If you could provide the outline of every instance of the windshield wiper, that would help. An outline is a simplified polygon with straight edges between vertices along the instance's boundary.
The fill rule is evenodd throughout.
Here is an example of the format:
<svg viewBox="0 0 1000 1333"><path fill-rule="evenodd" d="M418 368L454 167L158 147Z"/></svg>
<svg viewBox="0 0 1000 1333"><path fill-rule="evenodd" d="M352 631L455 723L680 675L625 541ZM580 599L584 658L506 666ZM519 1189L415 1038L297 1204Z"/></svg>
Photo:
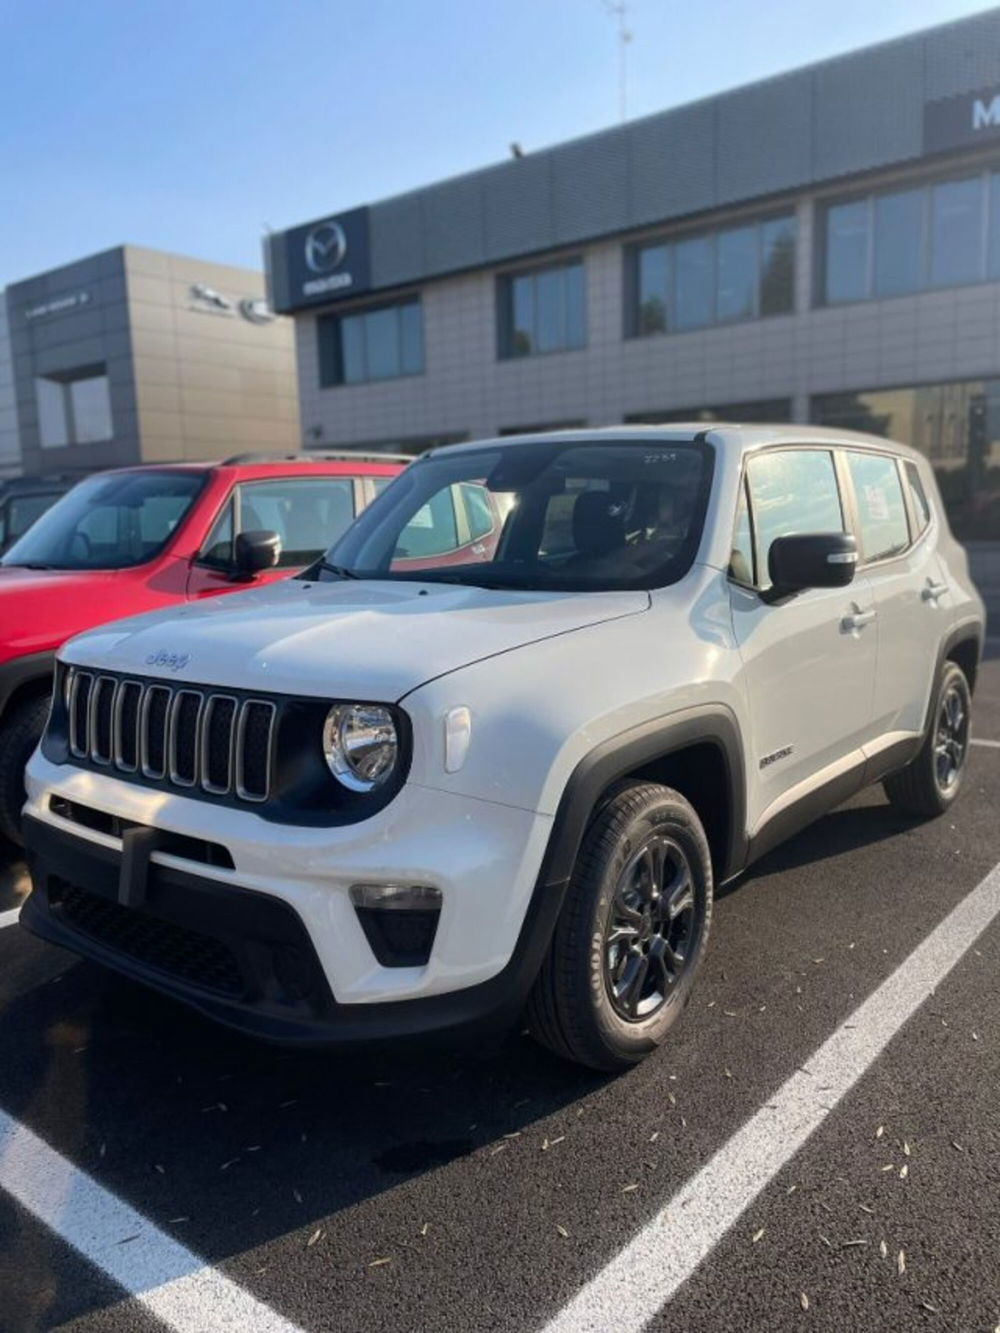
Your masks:
<svg viewBox="0 0 1000 1333"><path fill-rule="evenodd" d="M358 580L362 577L349 567L332 563L324 559L320 559L312 568L316 570L330 573L342 579Z"/></svg>

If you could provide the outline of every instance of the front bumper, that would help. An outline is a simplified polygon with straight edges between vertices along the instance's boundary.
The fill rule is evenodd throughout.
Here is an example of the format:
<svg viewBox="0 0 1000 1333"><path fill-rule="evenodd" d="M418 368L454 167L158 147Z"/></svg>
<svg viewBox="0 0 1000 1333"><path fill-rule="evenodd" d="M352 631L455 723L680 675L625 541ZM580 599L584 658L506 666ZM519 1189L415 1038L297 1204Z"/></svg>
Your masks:
<svg viewBox="0 0 1000 1333"><path fill-rule="evenodd" d="M320 831L276 828L248 812L211 810L211 827L204 825L205 805L185 797L155 798L115 779L53 766L36 754L29 769L25 837L35 890L22 910L22 923L35 933L186 1002L210 1017L265 1038L300 1044L338 1044L514 1020L540 965L562 897L562 885L549 885L541 865L552 821L420 789L404 790L390 808L364 826ZM430 961L425 967L383 968L376 961L348 898L350 883L406 875L441 884L445 902ZM211 836L230 853L233 869L193 862L175 852L155 850L123 873L123 840L77 826L58 814L60 798L85 803L151 829L192 840ZM508 922L514 928L507 945L500 939Z"/></svg>

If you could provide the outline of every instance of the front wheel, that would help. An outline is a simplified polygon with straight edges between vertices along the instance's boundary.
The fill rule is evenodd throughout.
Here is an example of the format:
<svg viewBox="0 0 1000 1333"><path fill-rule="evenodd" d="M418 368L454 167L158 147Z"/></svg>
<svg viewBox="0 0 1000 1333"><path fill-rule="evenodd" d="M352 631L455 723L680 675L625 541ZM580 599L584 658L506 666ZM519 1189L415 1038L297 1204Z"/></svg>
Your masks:
<svg viewBox="0 0 1000 1333"><path fill-rule="evenodd" d="M24 775L27 764L42 735L49 711L49 696L45 694L34 698L15 708L0 728L0 833L19 846L23 845L21 830L21 813L26 797Z"/></svg>
<svg viewBox="0 0 1000 1333"><path fill-rule="evenodd" d="M528 1003L528 1027L534 1037L559 1055L598 1070L619 1071L637 1063L662 1043L686 1003L706 947L712 910L713 884L709 845L696 812L682 795L661 785L635 782L619 788L599 813L583 840L554 936Z"/></svg>
<svg viewBox="0 0 1000 1333"><path fill-rule="evenodd" d="M925 819L942 815L958 796L964 776L969 746L971 723L971 694L965 674L957 664L947 661L938 683L926 737L920 752L907 768L885 780L884 789L892 805L905 813Z"/></svg>

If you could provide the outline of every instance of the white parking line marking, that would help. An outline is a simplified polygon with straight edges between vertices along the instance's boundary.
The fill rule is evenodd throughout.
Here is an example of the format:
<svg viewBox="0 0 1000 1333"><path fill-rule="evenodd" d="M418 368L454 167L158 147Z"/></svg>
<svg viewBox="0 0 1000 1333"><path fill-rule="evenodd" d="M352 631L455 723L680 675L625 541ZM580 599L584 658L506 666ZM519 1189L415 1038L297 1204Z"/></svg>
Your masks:
<svg viewBox="0 0 1000 1333"><path fill-rule="evenodd" d="M0 913L0 929L15 924L19 917L20 912L20 908L16 908L11 910Z"/></svg>
<svg viewBox="0 0 1000 1333"><path fill-rule="evenodd" d="M981 738L972 738L970 744L990 748L1000 749L1000 741Z"/></svg>
<svg viewBox="0 0 1000 1333"><path fill-rule="evenodd" d="M686 1182L666 1205L545 1327L544 1333L600 1333L612 1327L619 1333L639 1333L692 1274L768 1184L804 1144L1000 912L1000 864L930 934L749 1121L729 1139L704 1168Z"/></svg>
<svg viewBox="0 0 1000 1333"><path fill-rule="evenodd" d="M24 1126L0 1110L0 1188L143 1305L153 1315L177 1333L231 1332L236 1333L302 1333L297 1328L159 1229L152 1222L76 1167Z"/></svg>

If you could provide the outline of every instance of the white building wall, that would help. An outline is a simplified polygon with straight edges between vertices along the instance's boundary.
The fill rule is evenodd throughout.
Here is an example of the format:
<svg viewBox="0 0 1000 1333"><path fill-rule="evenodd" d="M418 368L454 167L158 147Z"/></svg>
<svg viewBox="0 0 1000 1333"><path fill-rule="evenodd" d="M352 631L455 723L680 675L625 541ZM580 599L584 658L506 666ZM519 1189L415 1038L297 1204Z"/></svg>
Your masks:
<svg viewBox="0 0 1000 1333"><path fill-rule="evenodd" d="M296 338L303 431L308 442L330 446L462 433L478 438L511 427L577 420L595 426L620 422L627 414L776 398L792 399L794 417L806 421L810 395L1000 374L1000 282L830 308L813 307L814 204L807 196L797 202L798 235L795 313L683 333L624 339L624 249L619 239L564 252L584 255L587 276L588 346L582 349L504 361L496 354L496 270L429 282L422 290L425 344L425 374L391 381L323 389L319 388L315 314L296 315Z"/></svg>
<svg viewBox="0 0 1000 1333"><path fill-rule="evenodd" d="M5 293L0 288L0 479L20 474L21 468L21 454L18 428L8 316Z"/></svg>

